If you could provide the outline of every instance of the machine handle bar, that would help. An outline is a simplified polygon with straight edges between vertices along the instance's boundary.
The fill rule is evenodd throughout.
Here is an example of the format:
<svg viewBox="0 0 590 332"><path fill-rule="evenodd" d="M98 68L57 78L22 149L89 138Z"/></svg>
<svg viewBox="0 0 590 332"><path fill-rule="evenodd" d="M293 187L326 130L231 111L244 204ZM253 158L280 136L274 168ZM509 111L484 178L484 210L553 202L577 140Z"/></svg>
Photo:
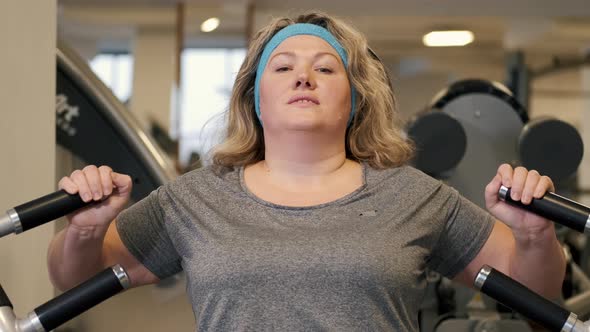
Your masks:
<svg viewBox="0 0 590 332"><path fill-rule="evenodd" d="M130 287L130 281L124 269L120 265L116 265L106 269L83 283L38 307L34 311L39 321L46 331L50 331L98 304L115 295L121 291Z"/></svg>
<svg viewBox="0 0 590 332"><path fill-rule="evenodd" d="M20 205L8 210L5 217L0 217L0 237L13 233L18 234L36 227L68 214L88 205L94 202L84 202L78 194L71 195L63 190L60 190L55 192L41 197Z"/></svg>
<svg viewBox="0 0 590 332"><path fill-rule="evenodd" d="M577 319L576 315L570 312L532 291L523 285L500 272L484 264L475 279L474 286L483 293L530 319L539 323L551 331L587 331L583 323Z"/></svg>
<svg viewBox="0 0 590 332"><path fill-rule="evenodd" d="M503 186L499 189L499 195L500 199L512 205L514 205L539 215L570 228L582 233L590 233L590 208L586 206L551 192L547 192L542 198L538 199L533 198L531 203L526 205L519 201L515 201L510 197L511 189Z"/></svg>

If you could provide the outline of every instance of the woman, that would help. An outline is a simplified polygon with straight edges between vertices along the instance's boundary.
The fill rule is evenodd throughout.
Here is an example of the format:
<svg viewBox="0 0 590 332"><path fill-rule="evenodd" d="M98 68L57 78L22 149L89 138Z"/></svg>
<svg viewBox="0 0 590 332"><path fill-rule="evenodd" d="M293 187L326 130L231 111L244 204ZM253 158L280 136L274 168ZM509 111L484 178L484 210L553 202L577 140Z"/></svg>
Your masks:
<svg viewBox="0 0 590 332"><path fill-rule="evenodd" d="M551 222L500 202L496 194L501 184L512 188L512 198L526 203L554 188L551 180L534 171L502 165L485 190L487 208L495 218L464 199L456 191L404 164L412 155L411 145L403 139L384 67L371 55L364 38L350 27L323 14L313 13L295 19L276 19L255 36L237 78L230 104L227 139L214 151L214 165L193 171L162 187L122 213L131 191L131 179L104 166L89 166L62 179L59 187L100 203L69 216L69 225L52 241L48 258L52 282L64 290L115 262L124 265L134 286L152 283L184 269L187 275L187 288L199 330L297 330L320 329L351 330L418 330L417 311L424 292L426 271L431 269L471 286L474 276L484 263L495 267L549 298L558 298L566 265Z"/></svg>

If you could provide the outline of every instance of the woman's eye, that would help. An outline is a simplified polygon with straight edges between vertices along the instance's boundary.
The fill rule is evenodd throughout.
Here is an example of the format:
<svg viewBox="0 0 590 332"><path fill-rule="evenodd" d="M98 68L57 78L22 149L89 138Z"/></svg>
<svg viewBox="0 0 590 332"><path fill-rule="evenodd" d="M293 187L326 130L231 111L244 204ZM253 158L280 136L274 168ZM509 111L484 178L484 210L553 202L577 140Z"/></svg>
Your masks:
<svg viewBox="0 0 590 332"><path fill-rule="evenodd" d="M323 67L321 67L316 70L322 73L332 73L333 71L329 68Z"/></svg>
<svg viewBox="0 0 590 332"><path fill-rule="evenodd" d="M276 70L277 72L281 72L288 71L289 69L289 67L285 66L280 66L282 67L278 67Z"/></svg>

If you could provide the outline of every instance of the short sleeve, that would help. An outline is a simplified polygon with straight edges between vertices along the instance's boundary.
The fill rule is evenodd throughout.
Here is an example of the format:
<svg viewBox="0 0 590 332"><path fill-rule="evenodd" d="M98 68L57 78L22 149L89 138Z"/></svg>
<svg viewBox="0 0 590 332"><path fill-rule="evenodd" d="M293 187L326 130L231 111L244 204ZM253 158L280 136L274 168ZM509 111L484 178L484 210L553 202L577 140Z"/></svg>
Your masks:
<svg viewBox="0 0 590 332"><path fill-rule="evenodd" d="M462 196L454 189L443 184L444 191L449 194L448 207L445 224L436 244L433 249L428 263L430 268L449 278L453 278L460 272L464 270L477 255L487 240L493 228L494 223L494 219L489 213Z"/></svg>
<svg viewBox="0 0 590 332"><path fill-rule="evenodd" d="M175 248L166 230L164 213L160 203L160 198L161 192L164 188L160 187L141 200L122 212L116 219L116 224L117 230L123 243L133 256L160 279L163 279L179 272L182 270L180 257Z"/></svg>

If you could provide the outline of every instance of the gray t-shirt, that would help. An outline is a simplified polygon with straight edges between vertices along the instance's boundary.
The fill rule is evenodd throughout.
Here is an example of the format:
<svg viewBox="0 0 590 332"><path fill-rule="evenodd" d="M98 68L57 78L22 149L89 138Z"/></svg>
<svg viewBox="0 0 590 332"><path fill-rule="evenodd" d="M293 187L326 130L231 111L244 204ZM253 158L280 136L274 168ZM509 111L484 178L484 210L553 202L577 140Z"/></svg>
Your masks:
<svg viewBox="0 0 590 332"><path fill-rule="evenodd" d="M451 278L464 269L477 254L491 232L494 220L489 214L459 195L457 191L409 166L378 171L363 163L363 185L355 191L333 202L307 207L287 207L264 201L249 192L244 183L243 168L219 168L207 167L190 172L163 186L122 213L117 220L117 228L123 242L132 254L158 277L163 278L184 270L187 276L187 292L192 304L198 330L266 331L323 330L353 331L370 330L418 331L417 313L425 291L427 270L431 269Z"/></svg>

